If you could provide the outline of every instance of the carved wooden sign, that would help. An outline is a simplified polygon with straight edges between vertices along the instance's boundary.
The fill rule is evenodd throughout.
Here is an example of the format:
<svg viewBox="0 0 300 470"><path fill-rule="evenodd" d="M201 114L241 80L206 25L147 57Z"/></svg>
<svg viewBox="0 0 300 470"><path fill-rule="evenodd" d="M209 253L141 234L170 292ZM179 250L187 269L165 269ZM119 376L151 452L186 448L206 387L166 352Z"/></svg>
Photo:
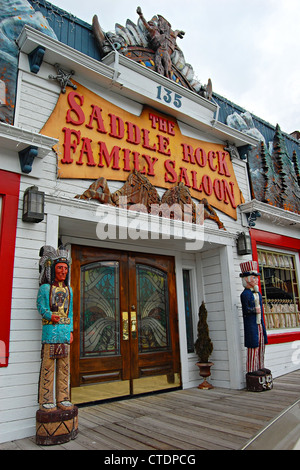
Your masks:
<svg viewBox="0 0 300 470"><path fill-rule="evenodd" d="M40 133L60 139L56 150L58 157L58 173L60 178L70 178L96 180L102 177L108 180L126 181L130 173L134 171L146 176L153 186L169 189L182 183L188 188L192 197L198 200L206 198L209 204L235 219L237 206L244 201L235 176L229 153L219 144L201 141L182 134L176 120L146 106L139 117L109 102L76 82L77 88L60 95L56 107Z"/></svg>

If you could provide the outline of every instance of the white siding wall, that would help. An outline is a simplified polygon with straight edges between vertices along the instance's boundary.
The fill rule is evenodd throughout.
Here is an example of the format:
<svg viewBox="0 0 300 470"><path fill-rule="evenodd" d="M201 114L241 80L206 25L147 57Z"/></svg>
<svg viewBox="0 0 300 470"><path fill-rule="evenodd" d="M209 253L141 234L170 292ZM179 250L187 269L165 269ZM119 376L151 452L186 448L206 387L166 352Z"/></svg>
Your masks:
<svg viewBox="0 0 300 470"><path fill-rule="evenodd" d="M270 368L274 377L276 377L287 374L294 370L298 370L300 363L300 344L298 340L297 342L293 342L280 344L268 345L266 348L266 353L265 357L266 367Z"/></svg>
<svg viewBox="0 0 300 470"><path fill-rule="evenodd" d="M214 348L211 359L215 364L212 369L213 375L213 383L219 386L228 386L229 380L229 365L228 350L224 312L224 294L222 282L220 254L218 249L203 252L202 259L203 282L204 298L205 303L208 313L208 319L210 334Z"/></svg>
<svg viewBox="0 0 300 470"><path fill-rule="evenodd" d="M46 224L43 222L35 226L24 224L21 220L21 211L22 203L20 199L20 206L16 242L12 299L9 366L0 370L0 442L30 435L35 433L35 413L37 409L37 385L39 376L41 343L40 338L40 322L36 310L36 298L38 286L38 248L44 244Z"/></svg>
<svg viewBox="0 0 300 470"><path fill-rule="evenodd" d="M37 402L41 344L41 322L36 309L36 298L39 285L38 281L39 271L38 267L40 247L46 243L46 219L38 224L30 224L22 222L22 215L23 195L26 188L35 184L48 193L55 190L56 160L55 154L51 152L43 162L43 178L37 179L22 175L21 179L15 255L12 300L9 364L7 368L0 368L0 442L16 439L35 434L35 414L38 408ZM57 100L57 87L51 90L51 85L46 89L44 81L37 77L20 72L17 105L22 101L22 106L17 107L15 125L32 131L38 132L49 117Z"/></svg>

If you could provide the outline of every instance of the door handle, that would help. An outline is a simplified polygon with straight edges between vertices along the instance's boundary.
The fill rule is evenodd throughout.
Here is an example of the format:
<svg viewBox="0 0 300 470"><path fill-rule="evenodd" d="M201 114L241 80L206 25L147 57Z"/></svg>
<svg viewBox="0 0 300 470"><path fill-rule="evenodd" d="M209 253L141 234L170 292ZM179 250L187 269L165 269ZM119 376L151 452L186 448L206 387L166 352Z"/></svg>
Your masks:
<svg viewBox="0 0 300 470"><path fill-rule="evenodd" d="M137 317L136 312L131 312L131 333L132 339L136 339L137 337Z"/></svg>
<svg viewBox="0 0 300 470"><path fill-rule="evenodd" d="M128 316L128 312L122 312L122 332L124 342L129 340L129 325Z"/></svg>

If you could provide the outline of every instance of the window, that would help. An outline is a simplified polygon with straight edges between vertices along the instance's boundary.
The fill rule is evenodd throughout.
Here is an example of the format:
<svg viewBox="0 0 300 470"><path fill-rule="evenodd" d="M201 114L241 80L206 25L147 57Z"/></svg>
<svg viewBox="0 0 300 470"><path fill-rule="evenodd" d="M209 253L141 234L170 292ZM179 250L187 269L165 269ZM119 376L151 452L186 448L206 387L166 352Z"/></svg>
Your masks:
<svg viewBox="0 0 300 470"><path fill-rule="evenodd" d="M263 299L266 327L269 330L295 328L300 327L300 314L299 291L299 286L297 276L295 255L274 251L262 249L257 249L257 253L261 276L261 287Z"/></svg>
<svg viewBox="0 0 300 470"><path fill-rule="evenodd" d="M186 327L187 343L187 347L188 353L194 353L194 345L193 322L192 308L191 293L191 282L190 277L191 271L184 268L183 273L183 279L184 295L185 311Z"/></svg>
<svg viewBox="0 0 300 470"><path fill-rule="evenodd" d="M81 303L80 352L81 358L109 356L116 356L120 354L119 327L120 306L119 305L119 263L111 261L90 264L81 268Z"/></svg>
<svg viewBox="0 0 300 470"><path fill-rule="evenodd" d="M162 351L170 350L169 300L168 291L168 281L166 273L156 268L140 264L137 264L136 268L137 290L137 307L139 331L139 353L146 353Z"/></svg>

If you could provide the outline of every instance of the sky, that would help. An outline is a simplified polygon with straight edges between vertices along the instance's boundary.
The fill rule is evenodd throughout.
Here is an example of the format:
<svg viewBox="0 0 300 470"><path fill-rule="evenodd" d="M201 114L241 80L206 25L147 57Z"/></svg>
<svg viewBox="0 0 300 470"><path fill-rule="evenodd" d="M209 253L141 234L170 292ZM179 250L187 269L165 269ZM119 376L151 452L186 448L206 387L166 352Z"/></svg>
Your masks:
<svg viewBox="0 0 300 470"><path fill-rule="evenodd" d="M191 64L197 78L203 85L211 78L214 91L230 100L273 125L279 124L283 132L289 133L300 129L300 53L300 0L114 0L52 0L53 4L91 24L93 16L97 14L101 27L105 32L114 31L116 22L124 26L128 17L136 24L138 20L136 10L137 6L141 6L145 19L150 20L155 14L162 14L171 24L173 30L179 29L185 31L184 39L177 39L177 43L184 55L186 62Z"/></svg>

